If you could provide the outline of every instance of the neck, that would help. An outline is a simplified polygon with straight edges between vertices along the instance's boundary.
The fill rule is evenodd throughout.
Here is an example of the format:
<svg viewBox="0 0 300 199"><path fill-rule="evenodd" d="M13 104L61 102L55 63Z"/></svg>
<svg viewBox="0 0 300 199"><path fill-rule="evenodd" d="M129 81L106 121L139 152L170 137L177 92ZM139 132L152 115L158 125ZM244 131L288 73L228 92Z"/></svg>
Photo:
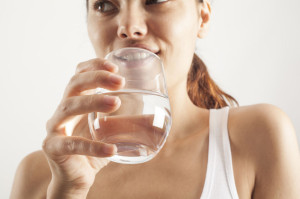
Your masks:
<svg viewBox="0 0 300 199"><path fill-rule="evenodd" d="M175 85L168 89L168 91L170 102L172 117L172 125L170 133L167 139L167 143L173 143L180 140L187 138L200 131L203 129L208 127L208 116L209 110L197 107L192 102L189 97L187 93L186 83L186 79L180 81Z"/></svg>

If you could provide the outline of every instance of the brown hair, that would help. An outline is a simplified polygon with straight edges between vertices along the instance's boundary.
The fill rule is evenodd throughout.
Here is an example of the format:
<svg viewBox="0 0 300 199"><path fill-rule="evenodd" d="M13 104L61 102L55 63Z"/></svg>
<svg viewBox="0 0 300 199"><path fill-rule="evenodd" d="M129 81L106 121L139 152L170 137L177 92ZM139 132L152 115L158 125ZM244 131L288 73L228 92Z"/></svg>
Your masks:
<svg viewBox="0 0 300 199"><path fill-rule="evenodd" d="M208 109L212 109L212 108L216 109L228 106L228 101L231 107L235 105L233 104L239 105L236 99L230 95L221 90L218 86L212 79L209 74L206 66L202 60L194 53L193 61L190 69L188 74L187 83L187 91L190 98L193 103L197 106Z"/></svg>
<svg viewBox="0 0 300 199"><path fill-rule="evenodd" d="M217 84L213 80L210 76L208 72L207 68L203 61L194 53L193 61L190 69L188 74L187 85L187 91L189 96L191 100L196 106L208 109L212 109L212 108L216 109L228 106L228 102L232 106L236 105L239 106L237 100L230 95L221 90ZM203 3L203 0L199 0L200 3Z"/></svg>
<svg viewBox="0 0 300 199"><path fill-rule="evenodd" d="M203 108L210 109L215 108L213 109L218 109L229 105L232 106L236 105L239 106L237 100L230 95L221 90L217 84L213 81L209 74L206 66L202 60L194 53L193 61L190 69L188 74L187 83L187 89L188 95L193 103L197 106ZM88 0L86 0L86 5L88 10ZM199 2L203 3L203 0L199 0Z"/></svg>

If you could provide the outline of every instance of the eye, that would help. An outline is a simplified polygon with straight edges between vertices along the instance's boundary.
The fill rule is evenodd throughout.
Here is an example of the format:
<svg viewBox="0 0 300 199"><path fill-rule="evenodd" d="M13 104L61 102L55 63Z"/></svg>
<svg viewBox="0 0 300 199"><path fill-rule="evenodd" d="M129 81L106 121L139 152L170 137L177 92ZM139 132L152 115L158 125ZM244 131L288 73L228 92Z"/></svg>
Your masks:
<svg viewBox="0 0 300 199"><path fill-rule="evenodd" d="M146 0L146 5L157 4L169 1L167 0Z"/></svg>
<svg viewBox="0 0 300 199"><path fill-rule="evenodd" d="M94 4L94 9L102 13L107 13L115 10L116 8L116 7L112 2L105 0L97 0Z"/></svg>

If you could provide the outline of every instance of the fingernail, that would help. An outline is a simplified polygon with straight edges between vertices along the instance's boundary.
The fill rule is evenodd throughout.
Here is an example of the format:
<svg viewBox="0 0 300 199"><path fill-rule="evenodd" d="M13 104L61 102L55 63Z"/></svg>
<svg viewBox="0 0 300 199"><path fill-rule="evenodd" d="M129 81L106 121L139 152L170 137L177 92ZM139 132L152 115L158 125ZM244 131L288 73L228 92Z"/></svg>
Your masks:
<svg viewBox="0 0 300 199"><path fill-rule="evenodd" d="M120 100L119 97L111 96L104 96L104 102L108 105L116 105L119 101Z"/></svg>
<svg viewBox="0 0 300 199"><path fill-rule="evenodd" d="M116 154L117 153L117 149L116 145L108 144L110 145L106 145L103 149L104 153L111 154Z"/></svg>
<svg viewBox="0 0 300 199"><path fill-rule="evenodd" d="M117 72L118 70L118 66L112 63L107 61L107 62L104 63L104 67L111 71Z"/></svg>
<svg viewBox="0 0 300 199"><path fill-rule="evenodd" d="M124 77L118 76L120 75L111 74L110 77L109 76L111 82L115 84L122 84L123 82L124 81L125 81Z"/></svg>

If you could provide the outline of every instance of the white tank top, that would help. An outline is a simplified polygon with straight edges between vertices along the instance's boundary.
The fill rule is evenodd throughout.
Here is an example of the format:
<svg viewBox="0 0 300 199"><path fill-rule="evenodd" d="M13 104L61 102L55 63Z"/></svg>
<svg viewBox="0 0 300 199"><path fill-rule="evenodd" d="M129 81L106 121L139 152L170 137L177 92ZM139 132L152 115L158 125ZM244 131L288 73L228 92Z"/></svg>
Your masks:
<svg viewBox="0 0 300 199"><path fill-rule="evenodd" d="M211 109L209 119L209 142L208 159L206 175L205 181L202 194L200 199L239 199L235 183L232 162L230 143L227 126L228 122L229 107L225 107L221 109Z"/></svg>

